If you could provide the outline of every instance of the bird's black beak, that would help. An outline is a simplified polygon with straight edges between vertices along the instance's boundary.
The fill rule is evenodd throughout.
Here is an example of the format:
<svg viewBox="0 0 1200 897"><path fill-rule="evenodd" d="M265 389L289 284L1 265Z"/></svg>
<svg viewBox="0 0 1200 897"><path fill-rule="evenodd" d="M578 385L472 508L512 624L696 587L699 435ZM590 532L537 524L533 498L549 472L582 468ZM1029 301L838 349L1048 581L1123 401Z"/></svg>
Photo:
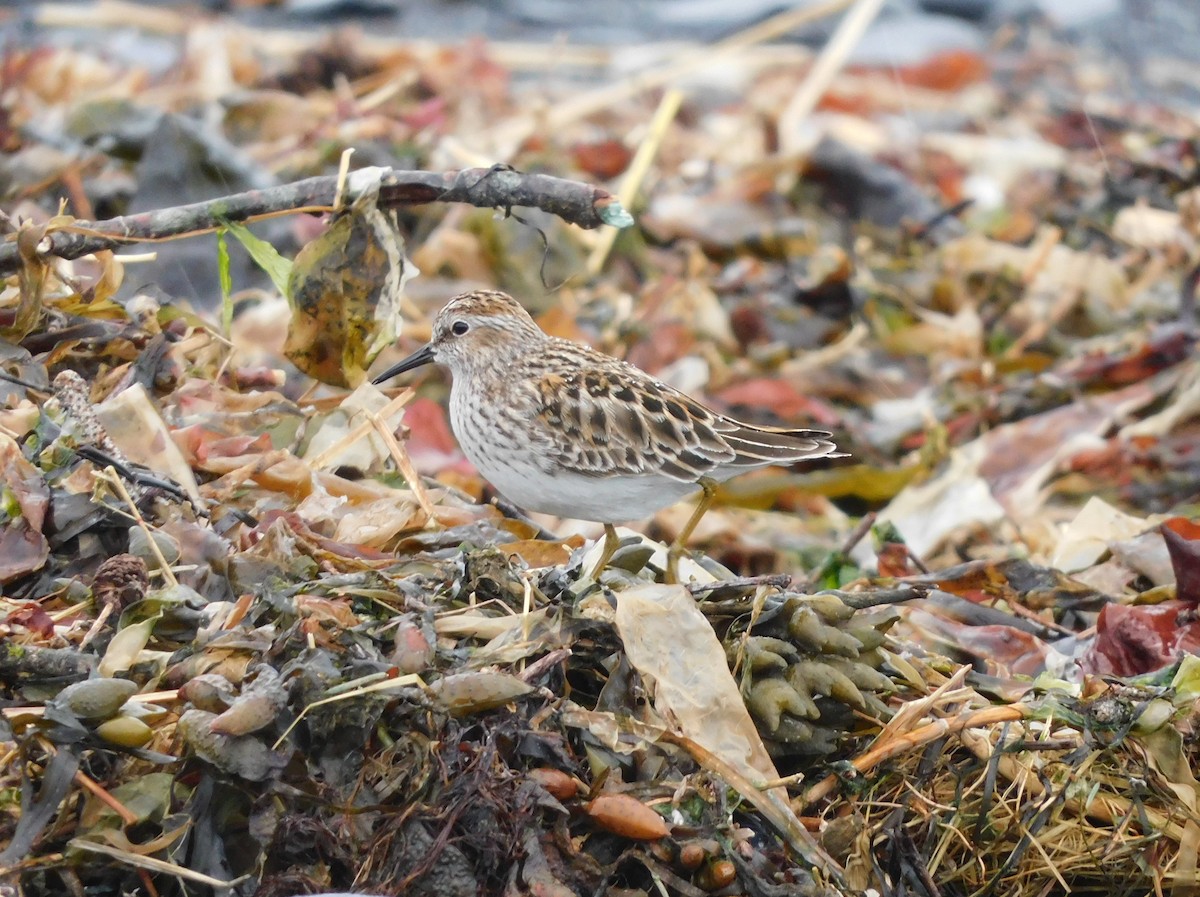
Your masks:
<svg viewBox="0 0 1200 897"><path fill-rule="evenodd" d="M379 385L402 373L434 361L434 350L431 344L427 344L409 356L386 370L371 381L375 385Z"/></svg>

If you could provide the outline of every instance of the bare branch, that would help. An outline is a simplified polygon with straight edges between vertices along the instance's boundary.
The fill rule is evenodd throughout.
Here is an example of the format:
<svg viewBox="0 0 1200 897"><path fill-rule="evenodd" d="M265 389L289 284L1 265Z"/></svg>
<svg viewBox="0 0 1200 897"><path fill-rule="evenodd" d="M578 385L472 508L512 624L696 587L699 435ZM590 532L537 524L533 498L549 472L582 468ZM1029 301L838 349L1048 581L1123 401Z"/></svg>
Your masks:
<svg viewBox="0 0 1200 897"><path fill-rule="evenodd" d="M156 210L95 222L76 220L65 228L52 230L38 246L40 255L69 259L122 246L208 232L224 225L295 212L331 209L335 199L336 177L331 174L187 205ZM541 174L527 174L500 165L444 173L382 169L379 206L392 207L439 202L460 202L486 208L536 207L586 229L606 224L622 227L633 222L612 194L592 185ZM15 273L22 264L14 237L0 247L0 275Z"/></svg>

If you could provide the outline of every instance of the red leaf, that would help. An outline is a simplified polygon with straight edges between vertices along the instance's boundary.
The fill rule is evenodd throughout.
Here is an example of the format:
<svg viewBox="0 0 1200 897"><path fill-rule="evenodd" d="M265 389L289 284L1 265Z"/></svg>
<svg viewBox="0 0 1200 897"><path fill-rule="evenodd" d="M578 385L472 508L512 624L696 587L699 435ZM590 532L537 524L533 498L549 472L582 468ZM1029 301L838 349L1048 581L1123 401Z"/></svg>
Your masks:
<svg viewBox="0 0 1200 897"><path fill-rule="evenodd" d="M691 352L696 340L689 327L680 321L658 321L653 323L652 329L640 340L630 348L627 359L631 363L649 372L656 372Z"/></svg>
<svg viewBox="0 0 1200 897"><path fill-rule="evenodd" d="M403 422L408 431L406 450L418 471L427 475L437 475L448 469L471 470L464 458L451 431L443 407L430 399L421 397L413 400L405 409Z"/></svg>
<svg viewBox="0 0 1200 897"><path fill-rule="evenodd" d="M212 438L197 445L196 455L198 463L203 463L208 460L220 457L238 457L249 454L256 454L269 451L272 447L271 440L269 434L263 433L256 437L251 435L243 435L220 437L216 434L211 434Z"/></svg>
<svg viewBox="0 0 1200 897"><path fill-rule="evenodd" d="M1092 649L1080 660L1084 671L1089 673L1128 676L1154 671L1171 663L1183 652L1200 652L1200 626L1188 616L1189 606L1177 601L1169 601L1155 606L1130 606L1111 604L1102 609L1097 626L1097 637Z"/></svg>
<svg viewBox="0 0 1200 897"><path fill-rule="evenodd" d="M1200 604L1200 524L1182 517L1175 517L1164 522L1160 528L1166 544L1176 579L1176 599L1193 607Z"/></svg>
<svg viewBox="0 0 1200 897"><path fill-rule="evenodd" d="M434 97L412 107L400 115L401 120L413 130L418 131L430 128L439 130L445 126L447 118L447 103L444 97Z"/></svg>
<svg viewBox="0 0 1200 897"><path fill-rule="evenodd" d="M5 617L4 622L9 625L19 625L42 637L48 637L53 634L54 622L41 606L34 603L30 603L18 608Z"/></svg>
<svg viewBox="0 0 1200 897"><path fill-rule="evenodd" d="M939 91L956 92L972 84L986 79L989 75L989 67L986 61L976 53L964 50L953 50L937 54L922 63L897 69L896 75L903 83Z"/></svg>
<svg viewBox="0 0 1200 897"><path fill-rule="evenodd" d="M0 583L8 582L39 569L45 564L49 554L49 543L41 532L31 530L26 519L22 518L9 523L0 530Z"/></svg>
<svg viewBox="0 0 1200 897"><path fill-rule="evenodd" d="M582 170L593 177L606 180L616 177L626 169L632 158L632 151L618 140L608 139L590 143L576 143L571 149L575 164Z"/></svg>
<svg viewBox="0 0 1200 897"><path fill-rule="evenodd" d="M840 417L822 402L810 398L788 383L776 379L758 378L741 382L721 390L715 398L727 406L741 405L746 407L768 409L783 420L809 419L821 425L832 426L840 424Z"/></svg>
<svg viewBox="0 0 1200 897"><path fill-rule="evenodd" d="M889 542L882 545L877 553L879 575L885 577L904 577L913 572L910 566L907 546L902 543Z"/></svg>

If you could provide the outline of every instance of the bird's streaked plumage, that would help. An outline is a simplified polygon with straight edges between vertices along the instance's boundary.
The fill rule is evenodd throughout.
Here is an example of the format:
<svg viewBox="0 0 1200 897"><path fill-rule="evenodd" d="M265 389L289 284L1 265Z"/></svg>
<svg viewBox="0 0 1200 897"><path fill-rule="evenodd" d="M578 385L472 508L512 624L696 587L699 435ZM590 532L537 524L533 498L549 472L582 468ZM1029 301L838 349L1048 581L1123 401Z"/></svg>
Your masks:
<svg viewBox="0 0 1200 897"><path fill-rule="evenodd" d="M503 292L483 290L455 296L435 317L431 342L375 379L376 384L430 361L443 364L451 370L450 422L466 456L507 499L528 510L610 523L640 519L698 490L752 469L813 459L842 457L827 432L807 429L780 429L750 425L716 412L634 366L583 345L545 334L517 301Z"/></svg>

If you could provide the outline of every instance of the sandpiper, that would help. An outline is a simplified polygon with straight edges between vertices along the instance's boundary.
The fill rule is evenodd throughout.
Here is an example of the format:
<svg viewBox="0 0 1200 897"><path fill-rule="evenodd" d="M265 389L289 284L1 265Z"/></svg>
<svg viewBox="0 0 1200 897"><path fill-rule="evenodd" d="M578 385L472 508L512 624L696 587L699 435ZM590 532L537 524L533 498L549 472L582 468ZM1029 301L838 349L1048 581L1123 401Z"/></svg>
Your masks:
<svg viewBox="0 0 1200 897"><path fill-rule="evenodd" d="M593 575L597 578L619 544L613 523L642 519L700 489L702 497L668 552L668 579L674 582L685 543L711 503L717 484L749 470L819 458L842 458L828 432L806 429L778 429L747 424L716 412L634 366L577 343L545 334L516 300L500 291L480 290L453 297L436 317L430 342L374 379L375 385L432 361L451 370L450 421L464 454L504 498L527 510L604 523L605 545Z"/></svg>

